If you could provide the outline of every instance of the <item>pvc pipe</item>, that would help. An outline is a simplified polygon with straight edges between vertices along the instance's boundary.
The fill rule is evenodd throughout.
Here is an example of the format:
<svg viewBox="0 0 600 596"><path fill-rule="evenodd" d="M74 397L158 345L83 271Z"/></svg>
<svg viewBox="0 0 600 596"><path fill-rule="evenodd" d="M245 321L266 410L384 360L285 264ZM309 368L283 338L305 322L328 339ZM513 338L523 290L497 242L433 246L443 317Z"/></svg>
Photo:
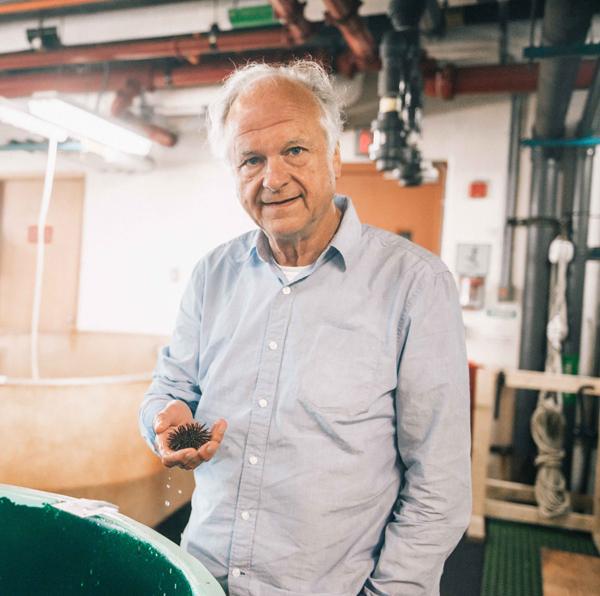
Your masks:
<svg viewBox="0 0 600 596"><path fill-rule="evenodd" d="M53 186L56 162L58 142L56 138L49 138L48 153L41 206L39 212L37 229L38 235L37 242L36 265L34 295L32 312L31 331L31 361L32 379L39 379L39 360L38 337L42 290L44 266L45 244L45 227Z"/></svg>

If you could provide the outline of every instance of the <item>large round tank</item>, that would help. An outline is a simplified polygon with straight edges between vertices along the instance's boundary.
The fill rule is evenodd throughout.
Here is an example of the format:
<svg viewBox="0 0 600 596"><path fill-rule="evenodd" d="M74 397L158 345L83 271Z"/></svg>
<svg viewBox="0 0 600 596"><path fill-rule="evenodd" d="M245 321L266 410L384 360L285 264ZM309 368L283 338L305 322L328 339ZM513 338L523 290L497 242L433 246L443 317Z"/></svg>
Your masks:
<svg viewBox="0 0 600 596"><path fill-rule="evenodd" d="M0 394L0 417L2 429L3 451L0 457L0 482L78 497L104 500L116 504L121 512L153 528L190 499L194 485L193 473L181 470L165 468L140 437L138 426L138 408L149 385L158 350L169 339L157 336L84 332L73 334L45 334L40 337L40 380L30 380L30 337L25 334L3 334L0 338Z"/></svg>
<svg viewBox="0 0 600 596"><path fill-rule="evenodd" d="M162 596L224 596L223 590L202 564L169 540L149 528L98 503L91 503L56 494L0 484L0 593L15 596L22 594L43 594L47 596L93 595ZM79 514L68 512L58 507L65 507ZM94 513L86 518L81 515Z"/></svg>

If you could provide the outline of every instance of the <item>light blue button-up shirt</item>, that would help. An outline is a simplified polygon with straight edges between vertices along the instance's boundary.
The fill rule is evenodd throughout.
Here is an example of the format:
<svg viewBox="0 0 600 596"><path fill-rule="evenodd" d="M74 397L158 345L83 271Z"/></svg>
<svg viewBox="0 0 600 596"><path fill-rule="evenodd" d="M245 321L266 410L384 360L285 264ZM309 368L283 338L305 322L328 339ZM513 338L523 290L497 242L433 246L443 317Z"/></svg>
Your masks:
<svg viewBox="0 0 600 596"><path fill-rule="evenodd" d="M334 199L344 216L331 243L311 267L290 284L273 259L265 235L257 229L215 249L197 264L183 298L171 344L163 350L140 412L141 432L153 444L152 419L173 397L186 401L197 420L211 425L221 417L229 424L222 444L212 460L195 469L196 488L192 500L192 514L182 542L234 596L437 595L444 561L463 533L470 515L470 445L468 378L463 329L454 280L440 259L401 237L360 223L350 200L339 196Z"/></svg>

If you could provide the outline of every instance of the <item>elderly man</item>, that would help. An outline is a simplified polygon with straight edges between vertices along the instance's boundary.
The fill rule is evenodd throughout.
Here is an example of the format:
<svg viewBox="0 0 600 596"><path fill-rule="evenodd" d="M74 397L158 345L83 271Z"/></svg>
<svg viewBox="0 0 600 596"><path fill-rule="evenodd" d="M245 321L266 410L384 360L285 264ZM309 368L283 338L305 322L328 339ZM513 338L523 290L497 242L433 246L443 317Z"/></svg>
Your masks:
<svg viewBox="0 0 600 596"><path fill-rule="evenodd" d="M461 316L452 275L438 258L401 237L360 223L350 199L333 194L340 171L339 137L342 121L329 78L315 62L299 62L289 66L249 65L226 80L219 102L211 109L212 137L224 148L235 177L240 201L259 229L222 245L200 260L184 295L170 346L164 349L140 412L141 431L166 465L196 470L191 516L181 544L210 570L232 596L436 595L444 562L464 531L470 514L468 381ZM212 425L212 439L199 449L168 450L167 437L174 428L193 419Z"/></svg>

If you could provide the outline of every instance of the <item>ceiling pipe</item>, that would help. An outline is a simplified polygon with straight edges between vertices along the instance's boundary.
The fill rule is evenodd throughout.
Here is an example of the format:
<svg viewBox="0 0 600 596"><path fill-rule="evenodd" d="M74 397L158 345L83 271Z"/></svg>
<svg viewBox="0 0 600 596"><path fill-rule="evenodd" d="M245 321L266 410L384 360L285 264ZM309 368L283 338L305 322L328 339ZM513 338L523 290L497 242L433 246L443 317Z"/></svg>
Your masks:
<svg viewBox="0 0 600 596"><path fill-rule="evenodd" d="M90 64L104 62L145 60L167 58L181 58L193 64L197 63L198 57L204 55L213 55L218 52L225 53L247 52L256 49L264 50L285 48L290 46L283 26L261 30L223 33L218 36L216 49L212 46L207 34L197 34L160 39L153 39L75 46L40 52L30 51L0 54L0 70L23 70L56 66Z"/></svg>
<svg viewBox="0 0 600 596"><path fill-rule="evenodd" d="M275 13L281 24L285 26L294 42L299 45L308 40L315 31L315 25L304 17L304 13L305 3L302 3L297 0L269 0Z"/></svg>
<svg viewBox="0 0 600 596"><path fill-rule="evenodd" d="M374 66L381 67L376 43L366 23L358 13L358 9L362 3L358 0L323 0L326 8L325 18L326 22L333 24L340 30L354 57L359 69L369 70Z"/></svg>
<svg viewBox="0 0 600 596"><path fill-rule="evenodd" d="M530 93L536 90L538 82L539 65L535 64L499 64L495 65L486 65L468 66L457 68L451 65L446 65L442 69L434 70L430 68L424 74L424 89L425 95L442 99L452 99L455 95L470 94L495 93ZM591 84L594 76L595 60L584 60L575 72L575 88L580 89L588 88Z"/></svg>
<svg viewBox="0 0 600 596"><path fill-rule="evenodd" d="M52 10L60 8L83 8L89 5L96 5L103 4L110 5L112 0L23 0L16 2L7 2L0 5L0 15L4 15L30 13L37 13L46 10Z"/></svg>
<svg viewBox="0 0 600 596"><path fill-rule="evenodd" d="M176 134L169 130L152 123L136 117L128 112L135 98L143 92L140 82L136 79L128 79L124 87L118 89L111 107L111 115L132 125L143 133L153 141L167 147L172 147L176 145L178 138Z"/></svg>
<svg viewBox="0 0 600 596"><path fill-rule="evenodd" d="M185 88L219 83L232 71L234 64L231 60L213 59L206 63L169 68L145 64L134 66L112 66L107 75L102 69L86 72L42 72L0 76L0 96L11 97L29 96L38 91L55 91L63 93L93 93L101 90L114 91L125 88L129 80L136 80L142 89L149 91L160 89ZM447 66L437 72L428 64L423 74L425 95L442 99L451 99L457 95L491 93L526 93L535 91L537 78L537 67L525 64L472 66L459 68ZM595 63L591 60L581 62L575 88L584 89L589 87L593 79ZM272 58L267 58L266 62L280 62L297 55L290 52L283 52ZM318 52L312 51L310 56L324 62L331 62L331 56L322 51ZM343 68L345 56L340 55L334 65L338 72Z"/></svg>

